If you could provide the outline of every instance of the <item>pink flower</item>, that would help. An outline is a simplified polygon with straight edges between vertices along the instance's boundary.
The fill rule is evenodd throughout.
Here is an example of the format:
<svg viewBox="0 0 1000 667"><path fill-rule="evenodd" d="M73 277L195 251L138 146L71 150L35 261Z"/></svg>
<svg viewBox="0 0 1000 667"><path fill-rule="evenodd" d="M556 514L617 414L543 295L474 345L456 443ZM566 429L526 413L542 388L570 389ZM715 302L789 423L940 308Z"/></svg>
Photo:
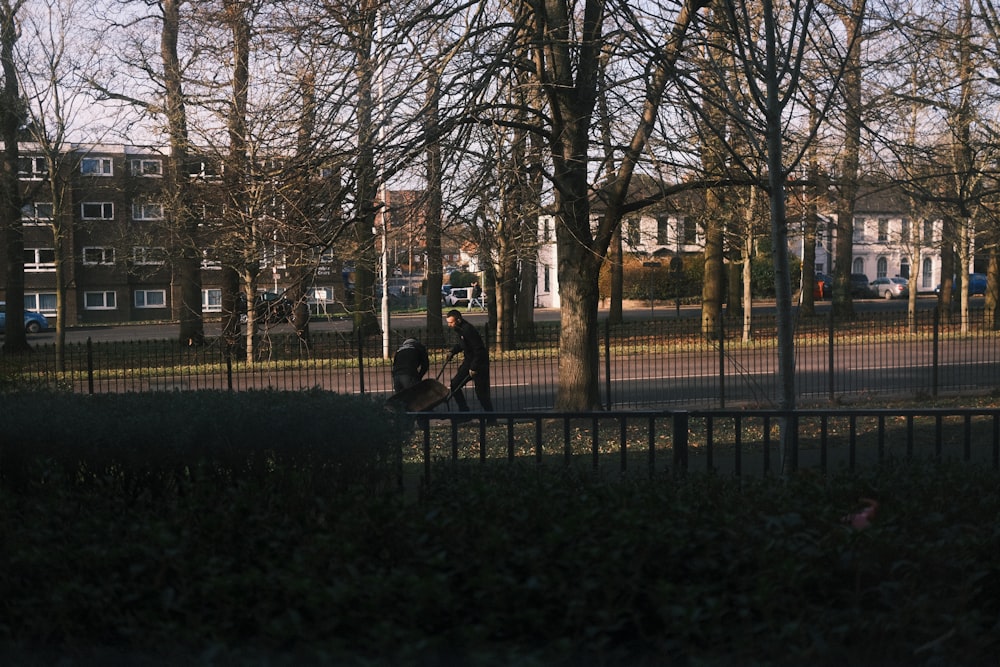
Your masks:
<svg viewBox="0 0 1000 667"><path fill-rule="evenodd" d="M842 521L857 530L862 530L868 527L874 520L876 516L879 504L876 500L868 498L861 498L860 502L864 503L866 507L858 512L846 515L842 517Z"/></svg>

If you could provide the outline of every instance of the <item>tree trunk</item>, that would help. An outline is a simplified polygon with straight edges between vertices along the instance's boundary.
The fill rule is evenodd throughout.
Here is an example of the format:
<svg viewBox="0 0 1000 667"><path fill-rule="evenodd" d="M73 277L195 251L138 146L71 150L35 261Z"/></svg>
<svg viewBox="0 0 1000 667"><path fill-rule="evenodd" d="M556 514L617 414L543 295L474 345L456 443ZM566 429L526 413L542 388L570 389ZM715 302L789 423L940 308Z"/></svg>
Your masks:
<svg viewBox="0 0 1000 667"><path fill-rule="evenodd" d="M6 320L8 324L4 338L3 348L6 353L22 353L30 350L23 324L25 279L24 274L24 237L21 216L22 205L18 177L18 130L22 120L17 69L14 62L14 52L18 35L16 15L21 3L12 4L5 2L0 13L0 58L4 79L0 102L0 132L5 143L0 174L0 224L3 230L7 264L6 287Z"/></svg>

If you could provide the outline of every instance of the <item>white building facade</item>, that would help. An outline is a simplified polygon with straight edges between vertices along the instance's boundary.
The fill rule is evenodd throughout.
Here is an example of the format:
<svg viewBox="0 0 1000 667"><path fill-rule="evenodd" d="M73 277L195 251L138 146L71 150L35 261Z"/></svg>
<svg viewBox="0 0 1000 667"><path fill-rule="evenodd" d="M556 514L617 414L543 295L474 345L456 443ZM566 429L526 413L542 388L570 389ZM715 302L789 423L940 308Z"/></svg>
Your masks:
<svg viewBox="0 0 1000 667"><path fill-rule="evenodd" d="M871 280L881 277L903 277L911 280L911 288L919 292L932 292L941 282L941 253L943 224L940 219L914 221L903 208L900 198L883 192L859 196L855 209L851 273L863 273ZM640 213L627 217L623 222L623 244L625 252L651 257L680 256L702 253L704 249L704 234L694 217L676 213ZM549 308L560 308L558 273L558 251L553 214L540 215L538 227L537 284L536 306ZM836 243L836 214L826 213L819 217L816 246L816 272L833 274ZM789 219L788 242L790 253L801 259L804 249L802 225ZM593 218L595 227L600 219L596 214Z"/></svg>

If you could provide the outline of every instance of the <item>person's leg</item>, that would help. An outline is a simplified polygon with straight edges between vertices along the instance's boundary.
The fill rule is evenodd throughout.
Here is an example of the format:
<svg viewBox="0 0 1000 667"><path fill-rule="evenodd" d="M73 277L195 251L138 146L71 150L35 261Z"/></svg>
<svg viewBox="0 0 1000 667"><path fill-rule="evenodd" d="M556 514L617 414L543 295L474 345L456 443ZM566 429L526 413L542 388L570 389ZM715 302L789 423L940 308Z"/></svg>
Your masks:
<svg viewBox="0 0 1000 667"><path fill-rule="evenodd" d="M483 410L490 412L494 410L491 399L490 392L490 386L489 371L485 370L477 373L475 377L473 378L476 396Z"/></svg>
<svg viewBox="0 0 1000 667"><path fill-rule="evenodd" d="M459 368L455 375L451 380L450 387L452 394L460 411L469 411L469 407L463 392L462 388L469 380L468 365L464 362Z"/></svg>

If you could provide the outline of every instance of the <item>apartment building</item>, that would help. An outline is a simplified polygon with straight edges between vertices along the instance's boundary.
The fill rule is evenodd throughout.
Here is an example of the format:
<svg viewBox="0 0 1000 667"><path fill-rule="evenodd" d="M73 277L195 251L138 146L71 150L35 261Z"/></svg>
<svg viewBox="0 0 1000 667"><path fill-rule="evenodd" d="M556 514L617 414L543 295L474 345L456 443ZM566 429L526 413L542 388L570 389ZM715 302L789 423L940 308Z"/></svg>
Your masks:
<svg viewBox="0 0 1000 667"><path fill-rule="evenodd" d="M157 147L107 144L73 146L57 159L57 179L52 178L42 149L25 142L20 147L19 178L23 207L25 308L56 316L56 263L61 260L62 282L65 287L67 325L176 319L180 300L180 282L171 261L170 207L164 183L170 163L165 152ZM223 256L229 234L225 199L221 196L222 165L219 159L195 155L185 166L192 188L203 258L201 269L203 313L221 313ZM283 201L276 194L276 184L260 198L267 203L254 208L255 232L265 234L253 247L253 261L259 266L259 289L281 291L302 277L301 271L293 275L288 264L285 240L279 232L288 218ZM344 301L344 262L337 251L314 240L311 248L297 240L299 265L308 258L311 280L308 291L330 301ZM0 299L6 299L6 248L0 248ZM336 214L311 201L312 222ZM53 196L52 181L66 184L62 201ZM332 170L319 169L312 175L317 179L336 179Z"/></svg>

